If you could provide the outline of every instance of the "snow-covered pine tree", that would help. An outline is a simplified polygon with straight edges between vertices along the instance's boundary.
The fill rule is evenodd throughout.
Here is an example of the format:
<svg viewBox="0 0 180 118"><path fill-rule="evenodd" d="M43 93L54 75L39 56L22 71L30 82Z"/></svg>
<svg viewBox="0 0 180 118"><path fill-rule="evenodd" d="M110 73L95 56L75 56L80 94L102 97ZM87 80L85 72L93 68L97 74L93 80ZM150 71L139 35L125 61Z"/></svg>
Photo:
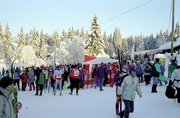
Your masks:
<svg viewBox="0 0 180 118"><path fill-rule="evenodd" d="M63 29L62 32L60 39L60 41L62 41L66 40L68 36L67 32Z"/></svg>
<svg viewBox="0 0 180 118"><path fill-rule="evenodd" d="M166 40L163 34L162 30L161 29L159 34L157 34L156 39L156 43L157 41L156 45L157 43L156 48L158 48L162 45L166 43Z"/></svg>
<svg viewBox="0 0 180 118"><path fill-rule="evenodd" d="M48 52L48 48L47 41L46 42L45 37L43 33L43 30L41 30L40 37L39 50L39 55L41 59L46 60L47 52Z"/></svg>
<svg viewBox="0 0 180 118"><path fill-rule="evenodd" d="M21 55L20 55L23 50L21 49L26 45L25 36L25 35L23 31L23 27L21 27L20 32L17 36L18 40L17 41L17 53L16 53L20 62L21 62Z"/></svg>
<svg viewBox="0 0 180 118"><path fill-rule="evenodd" d="M113 42L115 50L116 55L118 52L117 53L118 49L121 51L123 51L122 43L121 32L120 34L120 29L119 29L116 27L114 31L113 38Z"/></svg>
<svg viewBox="0 0 180 118"><path fill-rule="evenodd" d="M0 50L3 50L4 45L3 44L3 32L1 22L0 23ZM3 57L3 53L1 53L0 56L1 59Z"/></svg>
<svg viewBox="0 0 180 118"><path fill-rule="evenodd" d="M177 36L178 37L180 37L180 26L178 21L176 24L175 33Z"/></svg>
<svg viewBox="0 0 180 118"><path fill-rule="evenodd" d="M68 40L64 41L60 41L60 46L57 50L57 60L59 64L71 64L67 62L69 55L70 54L68 50L68 45L66 41Z"/></svg>
<svg viewBox="0 0 180 118"><path fill-rule="evenodd" d="M87 42L86 53L86 54L91 55L97 56L99 54L103 55L105 46L105 44L101 37L101 33L100 26L98 23L98 19L95 13L94 16L91 26L91 35L90 33L89 38Z"/></svg>
<svg viewBox="0 0 180 118"><path fill-rule="evenodd" d="M13 48L12 41L12 37L8 23L7 22L4 32L3 44L4 46L3 50L4 54L3 52L4 56L4 58L6 65L10 67L12 61L15 57L14 46Z"/></svg>
<svg viewBox="0 0 180 118"><path fill-rule="evenodd" d="M34 27L31 31L30 29L28 41L28 45L31 45L32 46L34 51L35 51L35 54L38 54L37 52L39 51L39 40L38 31L34 30L36 29ZM40 55L36 55L38 56Z"/></svg>
<svg viewBox="0 0 180 118"><path fill-rule="evenodd" d="M68 63L74 63L74 62L78 63L82 63L84 60L84 44L83 43L78 41L78 39L74 38L73 37L72 41L69 41L67 42L68 46L69 55L68 59Z"/></svg>
<svg viewBox="0 0 180 118"><path fill-rule="evenodd" d="M36 61L37 58L36 57L35 52L32 46L30 45L26 45L24 46L23 46L22 50L20 56L21 54L21 61L29 65L36 65L37 64Z"/></svg>
<svg viewBox="0 0 180 118"><path fill-rule="evenodd" d="M54 31L54 32L52 36L52 37L54 44L54 64L57 64L57 49L58 47L57 46L59 42L59 36L58 31Z"/></svg>

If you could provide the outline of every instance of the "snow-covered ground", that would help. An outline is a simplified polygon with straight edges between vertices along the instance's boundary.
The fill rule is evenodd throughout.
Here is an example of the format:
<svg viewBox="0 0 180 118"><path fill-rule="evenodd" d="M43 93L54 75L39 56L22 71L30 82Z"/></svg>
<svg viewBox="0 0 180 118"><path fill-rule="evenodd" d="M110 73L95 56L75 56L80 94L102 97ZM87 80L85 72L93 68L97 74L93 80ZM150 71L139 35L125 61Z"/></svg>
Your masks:
<svg viewBox="0 0 180 118"><path fill-rule="evenodd" d="M49 93L44 91L42 96L35 96L35 91L27 91L30 89L27 87L25 92L19 91L19 95L18 99L22 102L23 106L19 113L19 118L118 118L115 114L115 99L116 101L115 92L115 87L112 88L108 86L103 88L105 90L101 92L100 93L99 89L90 88L83 90L79 90L79 96L74 95L69 95L70 90L68 89L63 91L63 95L59 97L59 91L57 91L57 95L53 97L52 88ZM170 99L166 98L165 93L166 86L158 86L157 89L158 93L151 93L151 85L146 86L142 82L141 87L143 93L143 97L141 98L140 99L138 95L136 95L135 104L135 108L134 113L130 113L130 118L179 118L180 116L180 108L177 103L174 104L172 99ZM75 94L75 89L74 92Z"/></svg>

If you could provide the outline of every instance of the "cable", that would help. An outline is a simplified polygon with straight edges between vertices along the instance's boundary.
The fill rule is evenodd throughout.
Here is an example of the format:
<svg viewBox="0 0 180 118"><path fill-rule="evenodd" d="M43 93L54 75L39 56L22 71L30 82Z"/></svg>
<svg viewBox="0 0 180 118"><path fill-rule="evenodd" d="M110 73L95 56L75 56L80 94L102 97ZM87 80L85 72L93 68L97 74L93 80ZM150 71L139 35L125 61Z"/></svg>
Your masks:
<svg viewBox="0 0 180 118"><path fill-rule="evenodd" d="M140 5L129 10L123 13L111 18L108 20L101 23L100 24L100 25L110 21L118 17L123 15L136 9L142 6L144 6L144 5L149 3L153 1L154 0L149 0L151 1L148 1Z"/></svg>

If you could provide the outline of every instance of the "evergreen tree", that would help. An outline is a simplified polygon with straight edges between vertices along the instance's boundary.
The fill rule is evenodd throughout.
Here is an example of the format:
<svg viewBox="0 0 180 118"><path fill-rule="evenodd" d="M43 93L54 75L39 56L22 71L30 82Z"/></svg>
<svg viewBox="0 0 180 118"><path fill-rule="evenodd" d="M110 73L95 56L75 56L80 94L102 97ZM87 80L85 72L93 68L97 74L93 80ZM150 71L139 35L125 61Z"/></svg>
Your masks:
<svg viewBox="0 0 180 118"><path fill-rule="evenodd" d="M180 27L179 23L180 22L176 23L175 34L178 36L176 37L180 37Z"/></svg>
<svg viewBox="0 0 180 118"><path fill-rule="evenodd" d="M68 48L69 56L67 62L72 64L72 63L76 62L74 63L82 63L84 60L84 44L83 43L78 41L78 39L74 38L73 37L72 41L67 40Z"/></svg>
<svg viewBox="0 0 180 118"><path fill-rule="evenodd" d="M5 63L8 64L9 67L12 61L14 57L15 59L15 54L13 45L12 44L12 37L8 23L7 22L4 32L4 39L3 37L4 50L3 48L4 53Z"/></svg>
<svg viewBox="0 0 180 118"><path fill-rule="evenodd" d="M3 50L4 45L3 44L4 39L3 35L3 31L2 26L0 21L0 50ZM1 58L3 55L3 53L1 53L0 56Z"/></svg>
<svg viewBox="0 0 180 118"><path fill-rule="evenodd" d="M98 23L98 19L95 13L94 16L91 26L91 34L89 36L89 40L87 41L87 45L86 54L91 55L97 56L99 54L103 54L105 46L105 44L101 37L101 33L99 24Z"/></svg>
<svg viewBox="0 0 180 118"><path fill-rule="evenodd" d="M62 64L66 64L69 62L67 61L70 54L68 50L68 47L69 43L68 45L66 41L68 40L64 41L62 41L60 42L60 46L57 50L57 58L59 63Z"/></svg>
<svg viewBox="0 0 180 118"><path fill-rule="evenodd" d="M57 46L59 42L59 36L58 31L54 31L52 38L54 43L54 64L58 64L57 63L56 61L58 60L56 60L57 58Z"/></svg>
<svg viewBox="0 0 180 118"><path fill-rule="evenodd" d="M119 49L119 50L123 51L122 42L121 33L120 32L120 28L119 30L116 26L113 37L113 42L116 54L117 54L117 50Z"/></svg>
<svg viewBox="0 0 180 118"><path fill-rule="evenodd" d="M40 50L39 49L40 53L39 51L40 58L42 58L44 60L46 60L47 53L48 51L48 47L47 43L45 39L45 37L43 33L43 30L41 30L40 37L40 44L39 42L40 46L39 44Z"/></svg>
<svg viewBox="0 0 180 118"><path fill-rule="evenodd" d="M17 53L17 57L18 55L19 59L21 58L21 54L20 56L21 52L22 50L23 52L22 48L26 45L25 39L25 35L23 31L23 27L21 27L20 32L17 37L18 37L17 46L18 48ZM22 60L20 60L18 60L20 61Z"/></svg>
<svg viewBox="0 0 180 118"><path fill-rule="evenodd" d="M108 49L109 44L108 39L105 31L102 38L105 44L104 52L105 50L106 54Z"/></svg>
<svg viewBox="0 0 180 118"><path fill-rule="evenodd" d="M3 41L3 32L1 22L0 23L0 41Z"/></svg>
<svg viewBox="0 0 180 118"><path fill-rule="evenodd" d="M39 40L38 31L37 33L34 27L32 30L30 30L28 41L28 45L31 45L32 46L34 50L36 55L38 56L40 55L37 55L39 50Z"/></svg>

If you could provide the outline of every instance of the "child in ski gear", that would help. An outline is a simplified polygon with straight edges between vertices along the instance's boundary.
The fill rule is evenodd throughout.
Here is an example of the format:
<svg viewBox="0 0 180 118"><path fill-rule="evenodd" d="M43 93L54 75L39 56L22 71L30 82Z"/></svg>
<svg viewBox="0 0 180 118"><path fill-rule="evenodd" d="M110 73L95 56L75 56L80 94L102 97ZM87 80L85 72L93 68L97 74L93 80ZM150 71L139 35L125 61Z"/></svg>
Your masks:
<svg viewBox="0 0 180 118"><path fill-rule="evenodd" d="M173 86L176 87L177 93L175 96L175 98L177 98L178 105L180 106L180 66L179 64L173 72L171 76L171 80L173 81Z"/></svg>
<svg viewBox="0 0 180 118"><path fill-rule="evenodd" d="M136 75L136 67L134 66L132 66L129 71L129 75L124 78L121 85L118 88L118 95L120 95L122 100L123 100L125 106L125 110L124 110L120 113L120 117L123 118L124 115L124 118L129 118L129 114L131 111L131 114L134 110L134 106L135 92L136 91L139 96L142 97L142 93L140 87L140 85L138 81L138 77Z"/></svg>
<svg viewBox="0 0 180 118"><path fill-rule="evenodd" d="M3 77L0 82L0 117L3 118L14 118L14 114L16 110L18 113L18 109L22 108L21 107L21 103L19 102L17 102L13 107L12 101L13 101L12 97L13 85L13 80L9 77L5 76L7 77Z"/></svg>

